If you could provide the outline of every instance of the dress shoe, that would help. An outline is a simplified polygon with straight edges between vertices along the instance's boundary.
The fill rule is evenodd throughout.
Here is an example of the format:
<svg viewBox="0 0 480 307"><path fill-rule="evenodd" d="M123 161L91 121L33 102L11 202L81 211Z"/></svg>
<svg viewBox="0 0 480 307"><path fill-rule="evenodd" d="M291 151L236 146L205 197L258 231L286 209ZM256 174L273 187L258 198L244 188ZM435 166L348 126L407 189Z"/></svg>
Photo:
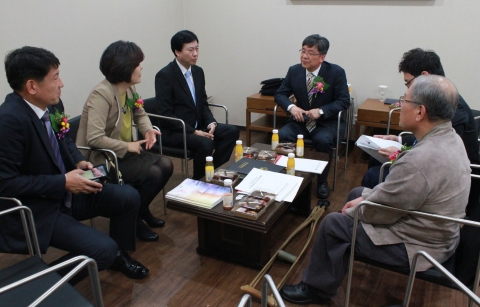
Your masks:
<svg viewBox="0 0 480 307"><path fill-rule="evenodd" d="M321 183L319 183L317 187L317 194L318 198L323 199L329 198L328 197L330 192L329 189L328 184L325 182Z"/></svg>
<svg viewBox="0 0 480 307"><path fill-rule="evenodd" d="M324 207L326 209L330 206L330 202L327 200L323 199L319 199L317 202L317 206L322 207Z"/></svg>
<svg viewBox="0 0 480 307"><path fill-rule="evenodd" d="M280 292L281 296L286 300L292 303L301 305L306 304L327 304L330 300L330 298L325 298L320 296L315 293L315 289L303 282L298 283L300 284L287 286L283 286Z"/></svg>
<svg viewBox="0 0 480 307"><path fill-rule="evenodd" d="M143 241L157 241L159 238L158 234L152 231L140 220L137 223L137 227L136 232L137 238Z"/></svg>
<svg viewBox="0 0 480 307"><path fill-rule="evenodd" d="M149 271L146 267L137 261L132 259L128 253L124 251L120 251L120 254L116 257L114 263L108 268L112 270L117 271L122 273L128 277L134 279L143 279L148 275Z"/></svg>
<svg viewBox="0 0 480 307"><path fill-rule="evenodd" d="M156 217L152 215L150 211L146 211L148 212L142 215L142 220L146 222L147 223L149 227L156 228L162 227L165 225L165 221Z"/></svg>

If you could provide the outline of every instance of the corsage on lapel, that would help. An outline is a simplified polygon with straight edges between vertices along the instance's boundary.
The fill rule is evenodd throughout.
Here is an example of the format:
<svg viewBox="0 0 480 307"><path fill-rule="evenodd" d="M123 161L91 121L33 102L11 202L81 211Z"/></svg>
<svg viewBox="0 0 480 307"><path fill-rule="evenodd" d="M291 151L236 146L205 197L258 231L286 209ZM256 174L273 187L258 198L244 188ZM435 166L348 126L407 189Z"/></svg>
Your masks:
<svg viewBox="0 0 480 307"><path fill-rule="evenodd" d="M123 113L125 114L127 110L127 107L134 111L137 110L142 109L144 105L144 101L142 100L140 95L138 93L134 93L133 97L131 98L127 98L126 101L125 105L122 109Z"/></svg>
<svg viewBox="0 0 480 307"><path fill-rule="evenodd" d="M67 115L63 112L59 113L58 109L54 108L55 109L55 113L53 114L49 114L50 119L52 127L58 138L58 139L62 139L69 130L70 124L69 126L68 119L69 115Z"/></svg>
<svg viewBox="0 0 480 307"><path fill-rule="evenodd" d="M394 164L398 158L399 155L403 152L410 150L413 146L408 146L405 144L403 145L402 145L400 150L398 150L389 156L390 162L392 162L392 164Z"/></svg>
<svg viewBox="0 0 480 307"><path fill-rule="evenodd" d="M310 95L316 94L315 95L315 97L316 99L317 93L323 93L328 89L330 85L325 82L321 76L316 76L313 81L313 87L309 94Z"/></svg>

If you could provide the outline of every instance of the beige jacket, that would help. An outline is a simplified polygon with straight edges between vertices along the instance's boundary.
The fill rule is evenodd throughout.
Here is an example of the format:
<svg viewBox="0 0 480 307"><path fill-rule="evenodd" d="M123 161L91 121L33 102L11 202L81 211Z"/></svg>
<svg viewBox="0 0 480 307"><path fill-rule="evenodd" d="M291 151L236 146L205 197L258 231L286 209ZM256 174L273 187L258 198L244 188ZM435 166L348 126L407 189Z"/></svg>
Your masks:
<svg viewBox="0 0 480 307"><path fill-rule="evenodd" d="M408 210L414 210L457 218L464 217L470 189L470 166L463 142L452 128L450 121L436 126L415 145L412 149L401 154L391 168L386 181L378 185L373 189L364 189L363 198L369 201ZM363 207L361 219L363 227L375 245L383 245L404 243L411 263L415 251L422 250L428 252L432 257L441 263L448 259L454 252L459 242L459 225L449 222L441 222L380 209ZM432 266L421 257L417 267L420 272ZM349 208L346 213L350 216L354 217L354 208Z"/></svg>
<svg viewBox="0 0 480 307"><path fill-rule="evenodd" d="M122 112L120 103L121 99L117 87L105 79L93 88L84 106L81 117L80 124L75 143L79 146L88 146L94 148L100 148L113 150L119 158L123 158L127 152L128 143L119 140L120 135L123 125L121 118ZM149 130L153 129L150 121L144 109L133 111L133 120L143 136ZM89 161L95 165L105 160L100 153L92 153ZM133 86L127 90L127 98L131 98L136 91L135 87Z"/></svg>

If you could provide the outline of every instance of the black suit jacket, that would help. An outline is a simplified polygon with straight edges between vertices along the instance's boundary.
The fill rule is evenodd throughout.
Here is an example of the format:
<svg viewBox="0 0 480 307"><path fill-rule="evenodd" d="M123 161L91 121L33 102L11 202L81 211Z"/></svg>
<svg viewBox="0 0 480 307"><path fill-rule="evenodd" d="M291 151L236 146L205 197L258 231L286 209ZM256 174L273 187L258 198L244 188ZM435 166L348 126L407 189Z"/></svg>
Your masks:
<svg viewBox="0 0 480 307"><path fill-rule="evenodd" d="M191 69L194 82L196 100L195 104L186 80L175 59L157 73L155 79L155 87L157 102L155 113L166 116L175 117L181 119L185 122L187 134L194 133L197 120L198 124L197 130L206 128L211 123L216 121L208 106L207 97L205 89L205 79L203 70L199 66L193 65ZM167 135L171 131L181 131L181 124L176 122L156 121L162 129L162 133Z"/></svg>
<svg viewBox="0 0 480 307"><path fill-rule="evenodd" d="M54 224L57 217L65 190L66 179L56 162L53 150L49 142L48 134L42 121L20 95L13 93L6 96L5 101L0 107L0 138L3 142L0 146L0 196L17 198L32 210L42 252L46 252L49 245ZM9 252L27 252L21 223L15 223L19 218L3 217L1 221L0 234L0 249ZM58 141L61 153L67 172L75 168L76 163L84 159L82 155L68 136ZM63 105L61 101L54 107L63 113ZM2 203L2 208L5 204L11 206L11 203ZM50 112L54 112L53 108L49 107Z"/></svg>
<svg viewBox="0 0 480 307"><path fill-rule="evenodd" d="M314 94L312 100L312 105L309 104L306 83L306 69L300 64L295 65L290 67L285 78L282 83L281 87L277 91L274 98L276 103L286 111L291 102L288 97L293 94L297 101L296 105L304 110L308 110L317 108L321 108L324 113L317 121L326 124L331 124L336 123L338 112L347 109L350 105L350 97L348 91L347 81L345 72L340 66L324 61L318 73L330 87L323 93Z"/></svg>

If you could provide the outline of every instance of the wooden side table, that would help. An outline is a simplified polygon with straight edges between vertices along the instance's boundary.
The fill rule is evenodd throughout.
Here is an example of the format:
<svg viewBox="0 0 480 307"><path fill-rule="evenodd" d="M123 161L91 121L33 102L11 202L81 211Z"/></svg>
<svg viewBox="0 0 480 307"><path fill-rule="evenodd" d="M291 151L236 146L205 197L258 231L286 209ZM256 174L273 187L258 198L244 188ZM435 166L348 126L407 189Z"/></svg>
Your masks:
<svg viewBox="0 0 480 307"><path fill-rule="evenodd" d="M276 104L273 96L267 96L257 93L247 97L246 120L246 145L249 146L251 145L251 131L258 131L271 132L273 128L273 114L274 108ZM277 119L276 128L279 129L284 125L288 117L282 108L278 107L277 110ZM253 122L251 122L251 113L255 113L266 114Z"/></svg>
<svg viewBox="0 0 480 307"><path fill-rule="evenodd" d="M367 128L365 127L387 128L388 119L388 115L391 110L389 106L381 102L377 99L368 98L365 102L360 105L357 112L357 121L355 127L355 141L359 138L362 132L361 127ZM399 123L399 111L393 111L391 119L390 129L401 130ZM360 152L360 148L355 148L354 153L354 163L356 163L359 157Z"/></svg>

